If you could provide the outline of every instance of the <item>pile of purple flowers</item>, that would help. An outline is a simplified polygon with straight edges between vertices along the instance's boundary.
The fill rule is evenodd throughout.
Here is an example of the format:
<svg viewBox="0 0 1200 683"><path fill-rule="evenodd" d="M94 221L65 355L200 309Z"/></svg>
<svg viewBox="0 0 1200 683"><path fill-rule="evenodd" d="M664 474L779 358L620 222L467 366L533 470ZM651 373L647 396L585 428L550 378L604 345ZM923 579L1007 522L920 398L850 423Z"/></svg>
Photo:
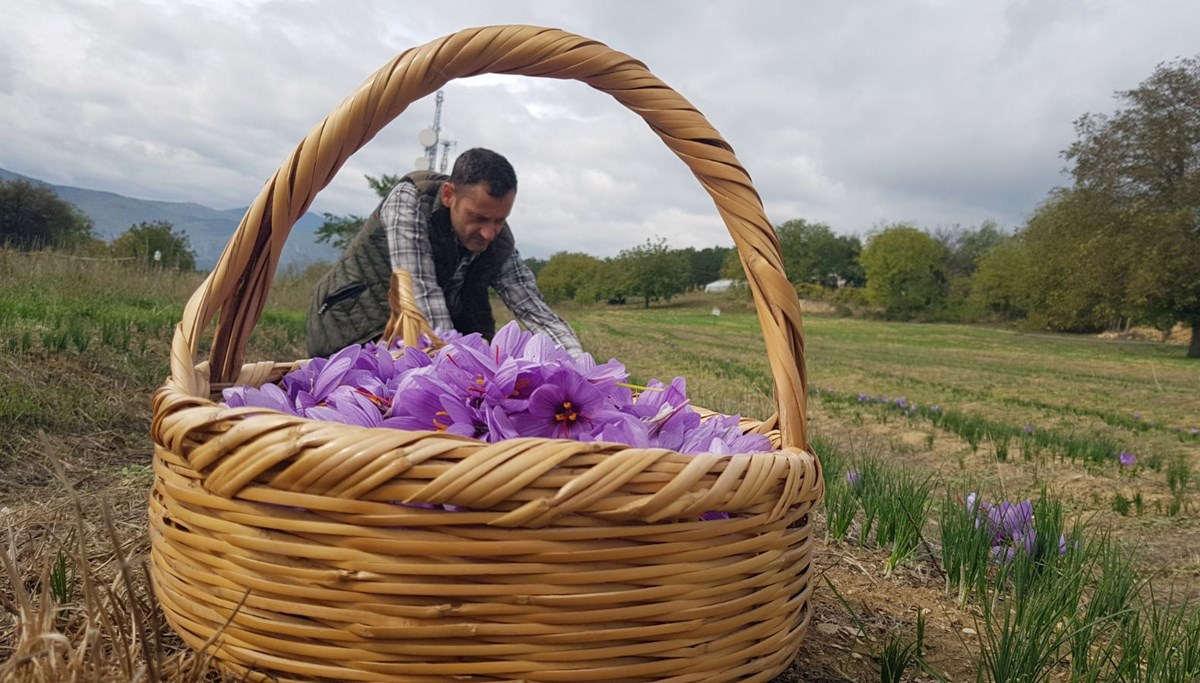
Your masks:
<svg viewBox="0 0 1200 683"><path fill-rule="evenodd" d="M439 431L491 442L518 437L542 437L622 443L637 447L660 447L687 454L768 452L772 447L765 435L741 433L738 416L716 415L702 421L686 395L685 378L677 377L667 386L653 379L636 394L624 366L615 360L598 365L588 353L575 358L556 346L547 335L522 331L514 321L497 332L490 344L479 335L442 335L448 343L431 355L422 350L397 353L381 344L352 345L327 358L316 358L287 374L278 385L270 384L257 388L241 386L225 389L222 396L229 407L261 407L307 418L370 427Z"/></svg>
<svg viewBox="0 0 1200 683"><path fill-rule="evenodd" d="M1038 532L1034 527L1034 509L1031 500L1027 499L1017 503L1005 500L998 503L992 503L984 500L975 493L968 493L965 502L966 506L975 516L976 529L985 524L992 538L991 555L997 563L1009 563L1019 550L1031 555L1034 551ZM1059 554L1065 554L1067 549L1065 536L1059 535Z"/></svg>

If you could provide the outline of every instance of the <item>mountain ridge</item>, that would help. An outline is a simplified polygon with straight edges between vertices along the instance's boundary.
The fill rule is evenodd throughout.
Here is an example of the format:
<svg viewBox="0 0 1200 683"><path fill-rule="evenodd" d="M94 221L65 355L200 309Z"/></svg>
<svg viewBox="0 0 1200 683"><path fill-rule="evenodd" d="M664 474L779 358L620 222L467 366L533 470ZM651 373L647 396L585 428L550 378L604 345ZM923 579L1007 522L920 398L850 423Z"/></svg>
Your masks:
<svg viewBox="0 0 1200 683"><path fill-rule="evenodd" d="M202 270L211 269L246 212L247 208L215 209L193 202L175 202L135 198L113 192L56 184L0 168L0 181L21 180L53 189L62 199L74 205L92 219L95 235L109 241L133 225L143 222L166 221L185 233L196 256L197 267ZM327 245L315 243L315 233L325 220L320 216L307 212L293 227L280 256L280 266L302 267L317 262L334 260L339 253Z"/></svg>

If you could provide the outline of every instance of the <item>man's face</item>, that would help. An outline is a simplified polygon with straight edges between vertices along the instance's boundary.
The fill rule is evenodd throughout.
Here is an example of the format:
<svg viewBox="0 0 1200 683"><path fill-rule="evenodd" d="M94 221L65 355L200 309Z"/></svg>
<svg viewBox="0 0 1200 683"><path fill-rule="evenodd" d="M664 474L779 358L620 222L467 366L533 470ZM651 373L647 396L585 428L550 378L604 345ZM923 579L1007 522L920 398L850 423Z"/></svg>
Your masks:
<svg viewBox="0 0 1200 683"><path fill-rule="evenodd" d="M499 198L491 196L486 183L455 187L450 181L442 185L442 202L449 210L452 227L460 244L470 251L476 253L482 253L501 231L512 209L516 194L514 190Z"/></svg>

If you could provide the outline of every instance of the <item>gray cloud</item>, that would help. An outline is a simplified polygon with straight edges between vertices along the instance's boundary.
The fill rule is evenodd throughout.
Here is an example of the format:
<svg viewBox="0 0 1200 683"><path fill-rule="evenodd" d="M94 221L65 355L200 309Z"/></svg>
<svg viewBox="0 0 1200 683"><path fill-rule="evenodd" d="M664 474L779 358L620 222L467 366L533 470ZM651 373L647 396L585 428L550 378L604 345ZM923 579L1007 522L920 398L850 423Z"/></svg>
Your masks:
<svg viewBox="0 0 1200 683"><path fill-rule="evenodd" d="M1113 91L1133 87L1159 62L1194 53L1200 5L1184 0L989 0L969 4L930 1L821 3L763 0L741 3L622 0L606 2L445 2L430 6L382 2L121 2L46 0L6 9L6 40L0 43L0 119L6 127L0 166L45 180L155 199L198 202L219 208L246 205L303 136L374 71L401 51L462 28L503 22L556 26L600 40L639 59L700 109L738 152L775 223L798 217L827 222L839 233L863 234L882 222L909 221L930 228L992 219L1018 226L1055 185L1063 184L1061 151L1074 139L1072 121L1084 112L1111 110ZM709 199L688 171L635 115L580 83L485 76L447 84L443 132L459 147L491 146L512 158L522 183L513 219L524 254L542 256L568 249L608 256L657 235L680 247L731 243ZM367 214L376 202L362 175L405 172L421 152L415 134L432 121L433 100L428 97L414 104L349 161L313 204L314 211Z"/></svg>

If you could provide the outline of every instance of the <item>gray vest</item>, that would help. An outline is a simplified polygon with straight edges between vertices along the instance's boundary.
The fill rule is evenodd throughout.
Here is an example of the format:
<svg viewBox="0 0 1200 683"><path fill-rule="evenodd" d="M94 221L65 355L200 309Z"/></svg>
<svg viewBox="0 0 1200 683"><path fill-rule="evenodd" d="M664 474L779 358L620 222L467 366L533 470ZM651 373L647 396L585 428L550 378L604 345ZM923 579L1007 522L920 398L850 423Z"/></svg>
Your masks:
<svg viewBox="0 0 1200 683"><path fill-rule="evenodd" d="M380 217L381 202L331 270L316 283L307 320L307 345L310 356L327 356L349 345L379 339L390 314L387 297L392 272L386 230ZM490 339L496 328L486 290L516 246L507 224L490 246L471 263L458 296L447 302L455 329L464 334L478 332ZM400 182L412 182L418 190L421 211L426 220L437 281L444 291L461 256L449 219L449 211L440 201L440 190L447 176L426 171L407 174Z"/></svg>

